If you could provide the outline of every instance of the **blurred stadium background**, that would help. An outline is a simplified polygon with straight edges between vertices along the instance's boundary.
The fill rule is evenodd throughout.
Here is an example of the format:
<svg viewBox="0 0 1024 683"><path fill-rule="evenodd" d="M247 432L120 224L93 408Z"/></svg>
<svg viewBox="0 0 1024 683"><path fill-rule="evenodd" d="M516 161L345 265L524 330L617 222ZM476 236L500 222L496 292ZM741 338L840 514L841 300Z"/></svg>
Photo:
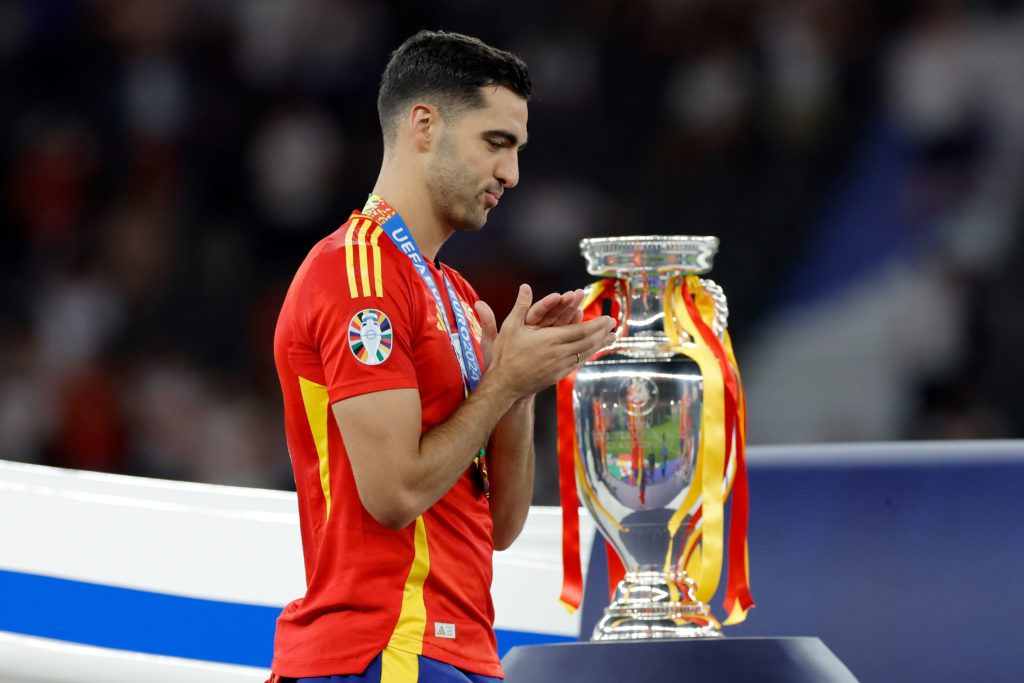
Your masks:
<svg viewBox="0 0 1024 683"><path fill-rule="evenodd" d="M776 0L525 0L500 6L475 0L412 3L365 0L47 0L0 0L0 222L0 459L203 482L291 489L271 342L277 312L292 273L308 248L360 205L377 175L380 147L374 100L388 51L421 27L468 32L525 57L536 83L521 181L479 235L453 237L440 256L461 269L502 317L522 280L541 293L588 283L576 243L584 236L662 233L718 235L722 245L712 276L729 294L731 328L747 386L752 444L1024 436L1024 315L1024 215L1024 6L1010 1ZM545 394L538 405L539 505L556 503L553 394Z"/></svg>

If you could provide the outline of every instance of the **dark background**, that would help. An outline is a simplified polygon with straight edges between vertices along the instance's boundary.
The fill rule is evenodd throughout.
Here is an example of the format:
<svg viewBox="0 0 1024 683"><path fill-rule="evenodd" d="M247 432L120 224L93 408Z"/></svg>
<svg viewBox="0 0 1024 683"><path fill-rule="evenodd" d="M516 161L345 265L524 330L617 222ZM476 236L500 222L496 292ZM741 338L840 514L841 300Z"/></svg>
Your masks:
<svg viewBox="0 0 1024 683"><path fill-rule="evenodd" d="M429 3L305 0L4 1L0 5L0 458L215 483L291 488L271 341L278 308L294 270L308 249L361 205L377 174L381 152L375 106L377 81L391 49L421 27L465 31L526 58L535 84L520 180L480 234L455 236L441 251L503 318L523 280L540 293L584 286L589 280L576 246L580 237L634 234L713 234L722 240L712 276L729 294L730 326L748 388L751 443L1012 437L1024 436L1020 316L1024 170L1024 13L1016 2L814 0L562 0L503 4L464 0ZM538 400L538 502L555 503L553 391Z"/></svg>

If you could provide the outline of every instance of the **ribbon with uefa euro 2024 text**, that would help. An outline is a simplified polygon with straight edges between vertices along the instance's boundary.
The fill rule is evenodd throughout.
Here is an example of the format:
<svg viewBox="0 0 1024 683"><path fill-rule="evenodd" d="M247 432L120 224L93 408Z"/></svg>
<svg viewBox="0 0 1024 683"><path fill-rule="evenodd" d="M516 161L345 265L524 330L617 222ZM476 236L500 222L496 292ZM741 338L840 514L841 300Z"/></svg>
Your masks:
<svg viewBox="0 0 1024 683"><path fill-rule="evenodd" d="M402 218L383 198L377 195L370 195L361 213L377 222L395 246L410 259L436 302L440 313L445 311L442 295L429 270L424 257ZM470 332L470 327L459 298L446 275L441 271L450 307L456 320L457 333L450 335L451 345L460 366L465 396L481 381L482 373ZM489 485L483 447L475 460L483 482L485 494L489 496Z"/></svg>

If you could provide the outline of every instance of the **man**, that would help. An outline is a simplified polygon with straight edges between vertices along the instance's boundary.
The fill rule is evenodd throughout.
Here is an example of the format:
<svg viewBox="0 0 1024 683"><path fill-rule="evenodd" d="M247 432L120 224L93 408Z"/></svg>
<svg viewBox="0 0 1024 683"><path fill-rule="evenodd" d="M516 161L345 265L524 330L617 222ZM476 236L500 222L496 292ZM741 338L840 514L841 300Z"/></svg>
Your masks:
<svg viewBox="0 0 1024 683"><path fill-rule="evenodd" d="M492 550L508 548L524 524L533 490L533 397L613 339L611 318L581 322L581 291L549 295L533 305L530 287L521 285L515 306L498 331L494 315L456 271L436 261L437 251L452 233L478 231L504 192L518 183L518 152L526 142L527 102L531 87L526 67L517 57L459 34L421 32L396 49L383 75L378 101L384 144L382 168L367 205L313 248L299 269L284 301L275 336L275 357L284 396L287 439L297 486L307 583L306 596L289 604L278 619L272 680L483 681L502 676L492 625L493 609L489 594Z"/></svg>

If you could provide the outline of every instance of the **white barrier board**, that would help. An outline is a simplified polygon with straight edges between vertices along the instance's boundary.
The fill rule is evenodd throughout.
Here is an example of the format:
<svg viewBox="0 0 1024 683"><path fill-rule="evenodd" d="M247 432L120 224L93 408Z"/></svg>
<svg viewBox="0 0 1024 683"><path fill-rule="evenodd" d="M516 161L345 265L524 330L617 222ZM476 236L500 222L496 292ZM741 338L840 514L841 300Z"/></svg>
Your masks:
<svg viewBox="0 0 1024 683"><path fill-rule="evenodd" d="M226 621L244 614L247 621L259 619L262 640L275 612L304 592L304 576L295 493L169 481L49 468L0 460L0 574L9 585L38 585L102 604L139 605L140 618L160 621L151 611L167 606L177 612L208 608ZM31 615L36 633L0 633L0 680L83 681L84 670L104 681L139 681L136 667L167 671L168 680L225 682L258 679L266 669L226 664L200 661L99 647L74 640L74 626L61 625L59 615ZM561 583L561 512L556 508L533 507L521 537L509 550L495 553L493 593L499 641L503 632L574 639L579 631L579 616L570 614L557 602ZM585 569L594 525L581 509L581 547ZM51 617L59 640L44 632ZM25 678L33 662L35 679ZM20 622L18 614L0 622Z"/></svg>

